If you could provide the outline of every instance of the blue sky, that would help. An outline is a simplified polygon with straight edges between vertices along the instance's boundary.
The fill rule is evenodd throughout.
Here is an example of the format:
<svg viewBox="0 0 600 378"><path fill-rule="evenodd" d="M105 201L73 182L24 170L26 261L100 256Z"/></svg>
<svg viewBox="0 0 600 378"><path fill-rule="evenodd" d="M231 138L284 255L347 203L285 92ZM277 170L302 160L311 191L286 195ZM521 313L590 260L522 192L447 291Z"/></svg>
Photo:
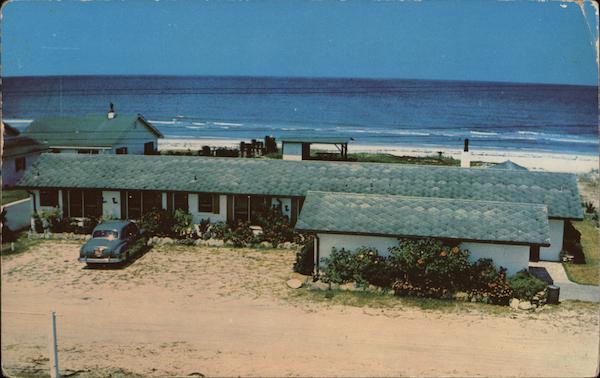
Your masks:
<svg viewBox="0 0 600 378"><path fill-rule="evenodd" d="M173 0L169 1L126 0L122 1L21 1L12 2L3 7L2 34L2 67L4 76L114 74L218 75L391 78L500 81L597 85L597 69L594 43L597 38L597 23L594 8L587 2L585 6L586 18L577 4L554 1L547 2L472 0L404 2L332 1L263 1L233 2Z"/></svg>

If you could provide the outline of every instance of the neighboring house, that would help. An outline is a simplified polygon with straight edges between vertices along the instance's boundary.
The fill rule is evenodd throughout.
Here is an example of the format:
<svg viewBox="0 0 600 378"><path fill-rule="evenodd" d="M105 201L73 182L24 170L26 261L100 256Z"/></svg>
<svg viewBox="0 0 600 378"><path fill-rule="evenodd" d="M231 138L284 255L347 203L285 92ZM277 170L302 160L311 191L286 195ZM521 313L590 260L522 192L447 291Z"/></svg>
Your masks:
<svg viewBox="0 0 600 378"><path fill-rule="evenodd" d="M25 171L46 148L35 140L26 136L20 134L18 130L5 123L2 123L3 130L2 135L3 144L2 149L2 165L1 169L2 187L7 188L14 186L18 180L22 177Z"/></svg>
<svg viewBox="0 0 600 378"><path fill-rule="evenodd" d="M506 244L517 261L544 259L558 261L564 238L564 221L582 219L583 215L575 175L560 173L392 164L309 161L287 161L271 159L243 159L178 156L138 156L43 154L26 174L18 185L34 192L34 207L36 211L58 207L65 216L75 217L109 215L118 218L139 219L143 213L154 207L169 209L181 208L190 212L196 224L203 220L234 222L241 220L252 222L272 205L279 204L294 226L300 212L311 211L303 207L309 191L378 195L376 201L389 203L388 214L374 215L357 198L351 197L350 205L356 218L354 234L363 228L365 233L394 238L405 233L398 223L387 233L369 230L370 222L377 222L377 217L396 218L410 228L416 227L415 216L405 216L413 210L403 208L406 203L428 204L426 214L424 204L414 207L415 214L421 214L421 223L436 226L428 237L449 238L442 232L455 222L464 226L453 238L467 242L491 244L489 253L496 253L497 244ZM467 230L466 225L489 222L495 213L501 226L512 222L523 230L498 228L499 235L483 240L470 236L474 231L480 235L488 231L482 223L476 230ZM323 235L329 232L305 221L300 225ZM467 212L456 207L467 206L463 200L476 201ZM544 229L535 239L527 236L528 231ZM416 197L402 201L395 196ZM483 255L483 250L478 246L478 254ZM300 218L304 221L308 215L302 214ZM411 237L422 233L410 232ZM365 244L371 239L361 238ZM518 246L513 251L508 245Z"/></svg>
<svg viewBox="0 0 600 378"><path fill-rule="evenodd" d="M282 137L282 160L311 160L311 144L329 145L333 145L339 150L339 159L343 160L347 160L348 144L353 138L345 137ZM327 154L330 155L338 155L336 154Z"/></svg>
<svg viewBox="0 0 600 378"><path fill-rule="evenodd" d="M23 135L34 138L55 153L108 154L154 154L157 150L157 139L163 137L159 131L140 115L128 115L116 114L112 108L106 115L95 115L79 117L65 117L37 119L29 125Z"/></svg>

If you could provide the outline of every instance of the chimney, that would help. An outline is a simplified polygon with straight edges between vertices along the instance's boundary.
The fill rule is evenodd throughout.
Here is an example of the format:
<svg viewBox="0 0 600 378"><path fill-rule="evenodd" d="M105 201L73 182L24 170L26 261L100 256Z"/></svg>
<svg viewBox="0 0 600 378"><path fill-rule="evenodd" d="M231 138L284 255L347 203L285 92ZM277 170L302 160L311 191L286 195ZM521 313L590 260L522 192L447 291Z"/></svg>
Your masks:
<svg viewBox="0 0 600 378"><path fill-rule="evenodd" d="M115 118L116 114L114 110L114 106L112 102L110 102L110 106L109 110L107 114L107 117L109 120Z"/></svg>
<svg viewBox="0 0 600 378"><path fill-rule="evenodd" d="M471 159L469 148L469 140L465 138L464 143L464 147L463 151L461 155L461 167L464 168L468 168L470 167Z"/></svg>

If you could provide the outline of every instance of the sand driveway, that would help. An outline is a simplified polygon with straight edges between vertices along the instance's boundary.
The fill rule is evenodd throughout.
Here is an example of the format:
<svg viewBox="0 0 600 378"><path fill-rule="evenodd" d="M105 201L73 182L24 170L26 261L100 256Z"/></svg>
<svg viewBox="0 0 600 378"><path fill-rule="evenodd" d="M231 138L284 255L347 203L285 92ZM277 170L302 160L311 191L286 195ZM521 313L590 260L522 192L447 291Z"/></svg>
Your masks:
<svg viewBox="0 0 600 378"><path fill-rule="evenodd" d="M84 269L76 260L79 244L46 241L21 255L3 257L2 262L2 358L5 371L16 375L47 374L49 312L53 309L58 313L59 355L61 368L68 373L77 372L77 376L100 376L118 373L126 375L295 376L398 376L402 375L451 376L593 376L598 364L598 306L566 303L561 307L531 314L509 312L423 310L408 306L384 309L333 305L290 296L295 292L285 286L294 258L294 251L185 247L157 247L123 269Z"/></svg>

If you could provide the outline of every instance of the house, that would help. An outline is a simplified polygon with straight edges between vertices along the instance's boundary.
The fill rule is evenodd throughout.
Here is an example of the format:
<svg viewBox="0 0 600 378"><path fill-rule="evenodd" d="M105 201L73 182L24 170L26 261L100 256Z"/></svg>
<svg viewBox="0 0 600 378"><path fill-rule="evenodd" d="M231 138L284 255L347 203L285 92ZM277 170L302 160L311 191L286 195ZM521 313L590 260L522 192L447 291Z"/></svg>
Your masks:
<svg viewBox="0 0 600 378"><path fill-rule="evenodd" d="M321 230L306 221L304 203L310 199L309 192L351 193L384 196L375 198L380 202L401 203L396 196L411 197L413 201L423 203L427 199L435 199L446 206L453 202L467 207L466 201L478 201L469 215L458 209L444 219L440 214L449 211L448 207L429 207L427 221L434 225L443 218L447 223L462 222L467 215L481 223L489 222L488 215L496 211L504 217L497 221L508 222L521 216L519 212L527 213L530 224L514 223L532 229L542 229L547 222L548 234L536 239L518 238L519 231L511 229L509 239L498 238L486 240L470 237L468 233L456 234L453 238L476 243L504 245L519 246L519 261L540 259L558 261L563 245L565 221L583 219L576 179L573 174L490 169L372 163L309 161L289 161L270 159L237 159L182 156L105 155L91 156L66 154L43 154L26 173L18 186L31 191L34 201L34 211L58 208L68 217L110 216L118 218L139 219L143 213L154 207L169 209L181 208L191 213L196 224L203 220L234 222L241 220L253 222L272 205L279 205L294 226L301 213L299 227L308 228L320 234L328 234L327 229ZM367 230L372 216L364 206L354 205L354 213L363 221L357 225ZM370 231L375 236L395 237L406 234L397 224L389 233ZM450 238L438 228L431 232L431 237ZM542 211L541 204L545 210L544 221L538 219ZM510 231L499 228L503 234ZM347 231L352 235L360 231Z"/></svg>
<svg viewBox="0 0 600 378"><path fill-rule="evenodd" d="M505 267L510 275L528 267L531 250L550 246L550 232L547 206L539 204L439 198L412 197L388 195L308 191L296 226L298 230L315 232L315 263L317 270L320 259L329 256L332 248L351 250L364 246L376 248L382 255L388 255L388 249L398 245L398 238L417 238L428 237L459 243L461 248L469 250L471 259L490 258L498 265Z"/></svg>
<svg viewBox="0 0 600 378"><path fill-rule="evenodd" d="M339 160L347 160L348 144L352 138L346 137L320 137L316 136L314 137L286 137L282 138L282 156L283 160L311 160L311 144L333 145L339 150ZM325 154L328 155L336 155L334 154Z"/></svg>
<svg viewBox="0 0 600 378"><path fill-rule="evenodd" d="M154 154L157 150L157 139L164 136L141 115L134 115L116 114L112 103L109 112L105 115L94 115L79 117L62 117L37 119L29 125L24 134L29 137L37 140L54 153L105 154Z"/></svg>
<svg viewBox="0 0 600 378"><path fill-rule="evenodd" d="M19 131L6 123L2 123L2 139L3 143L2 150L2 165L1 169L2 187L6 188L14 186L18 180L22 177L27 167L31 165L39 155L47 149L35 140L26 136L21 135Z"/></svg>

